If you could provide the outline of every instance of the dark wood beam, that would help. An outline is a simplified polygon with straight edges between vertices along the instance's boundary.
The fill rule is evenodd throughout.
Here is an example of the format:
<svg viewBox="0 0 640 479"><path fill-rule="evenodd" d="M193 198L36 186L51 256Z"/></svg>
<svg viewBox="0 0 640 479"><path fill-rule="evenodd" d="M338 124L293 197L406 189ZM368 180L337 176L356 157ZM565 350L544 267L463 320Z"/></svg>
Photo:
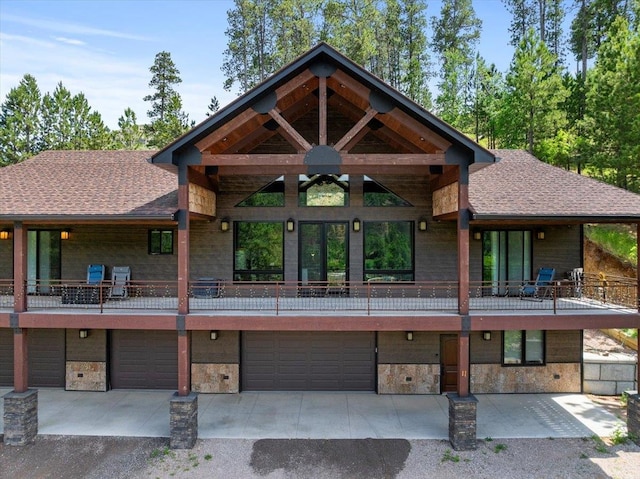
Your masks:
<svg viewBox="0 0 640 479"><path fill-rule="evenodd" d="M365 128L369 121L376 116L377 112L373 108L369 107L366 111L364 116L337 142L334 147L335 149L339 151L343 149L363 128Z"/></svg>
<svg viewBox="0 0 640 479"><path fill-rule="evenodd" d="M274 108L267 113L280 125L280 134L295 148L300 152L303 151L309 151L313 147L309 143L281 114L278 108Z"/></svg>
<svg viewBox="0 0 640 479"><path fill-rule="evenodd" d="M320 77L319 82L319 145L327 145L327 132L328 128L327 123L327 82L325 77Z"/></svg>
<svg viewBox="0 0 640 479"><path fill-rule="evenodd" d="M26 281L27 283L27 258L28 244L27 235L28 227L22 222L14 222L13 229L13 251L14 289L14 312L19 313L27 310Z"/></svg>
<svg viewBox="0 0 640 479"><path fill-rule="evenodd" d="M259 116L259 114L250 108L249 108L237 116L226 123L216 128L216 130L206 137L196 143L195 145L201 152L210 148L215 144L227 138L225 142L229 141L227 137L240 128L245 123Z"/></svg>
<svg viewBox="0 0 640 479"><path fill-rule="evenodd" d="M382 166L419 166L442 165L445 161L445 154L342 154L342 167L357 166L368 166L370 170ZM281 166L304 165L305 154L242 154L202 155L202 161L203 165L230 166L252 166L260 171L263 166Z"/></svg>

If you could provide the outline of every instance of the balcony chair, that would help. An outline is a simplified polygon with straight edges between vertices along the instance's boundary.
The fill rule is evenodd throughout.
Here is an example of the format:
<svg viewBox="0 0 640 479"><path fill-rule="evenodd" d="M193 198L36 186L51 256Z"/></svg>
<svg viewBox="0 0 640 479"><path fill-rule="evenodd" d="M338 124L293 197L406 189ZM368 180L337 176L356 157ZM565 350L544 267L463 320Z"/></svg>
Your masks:
<svg viewBox="0 0 640 479"><path fill-rule="evenodd" d="M200 277L195 283L192 287L192 296L195 298L207 299L216 298L220 297L223 287L223 280L211 277Z"/></svg>
<svg viewBox="0 0 640 479"><path fill-rule="evenodd" d="M73 286L62 285L61 300L62 304L99 304L101 299L100 290L100 284L105 278L106 269L104 265L98 264L90 264L87 268L86 286L81 285Z"/></svg>
<svg viewBox="0 0 640 479"><path fill-rule="evenodd" d="M115 266L112 268L111 281L112 284L109 293L109 299L124 299L128 297L128 283L129 283L131 274L130 267L126 266Z"/></svg>
<svg viewBox="0 0 640 479"><path fill-rule="evenodd" d="M97 264L92 264L87 267L87 278L86 282L90 285L99 285L105 278L105 274L106 270L105 265Z"/></svg>
<svg viewBox="0 0 640 479"><path fill-rule="evenodd" d="M546 298L551 298L554 277L555 275L555 269L551 268L540 268L535 281L523 284L520 290L520 300L526 299L538 301L541 301Z"/></svg>

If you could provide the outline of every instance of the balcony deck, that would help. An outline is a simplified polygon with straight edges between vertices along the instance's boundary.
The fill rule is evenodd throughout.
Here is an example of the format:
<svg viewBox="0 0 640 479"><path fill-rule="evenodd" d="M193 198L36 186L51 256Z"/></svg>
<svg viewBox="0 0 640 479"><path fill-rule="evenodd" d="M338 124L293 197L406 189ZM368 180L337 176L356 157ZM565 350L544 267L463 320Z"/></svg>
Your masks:
<svg viewBox="0 0 640 479"><path fill-rule="evenodd" d="M358 283L301 285L297 283L228 283L205 284L194 282L189 286L189 309L192 314L207 316L321 316L334 315L357 316L458 316L458 286L455 282L396 283ZM637 314L637 287L634 280L624 284L606 286L583 284L577 286L558 283L542 292L539 297L519 297L519 286L502 284L498 287L487 283L472 283L469 296L470 315L510 316L515 315L568 315ZM177 282L137 282L128 284L126 297L114 299L109 298L110 284L95 286L74 282L62 281L31 286L32 292L27 294L27 310L31 313L64 314L112 314L133 315L178 314ZM12 312L14 304L13 284L0 282L0 312Z"/></svg>

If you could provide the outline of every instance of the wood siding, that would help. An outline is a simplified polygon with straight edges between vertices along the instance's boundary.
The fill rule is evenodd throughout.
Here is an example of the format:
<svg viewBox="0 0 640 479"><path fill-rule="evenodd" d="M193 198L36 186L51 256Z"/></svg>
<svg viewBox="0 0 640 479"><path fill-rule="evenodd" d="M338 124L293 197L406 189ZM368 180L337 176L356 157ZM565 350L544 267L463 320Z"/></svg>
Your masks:
<svg viewBox="0 0 640 479"><path fill-rule="evenodd" d="M87 338L79 339L79 329L66 329L66 357L67 361L98 362L103 362L107 360L107 331L103 329L90 329Z"/></svg>
<svg viewBox="0 0 640 479"><path fill-rule="evenodd" d="M193 331L191 338L192 343L191 356L192 363L215 363L220 364L239 363L240 359L240 344L238 331L219 331L217 340L210 340L210 331Z"/></svg>
<svg viewBox="0 0 640 479"><path fill-rule="evenodd" d="M440 364L440 332L413 332L413 341L407 341L405 331L397 332L378 332L378 364Z"/></svg>

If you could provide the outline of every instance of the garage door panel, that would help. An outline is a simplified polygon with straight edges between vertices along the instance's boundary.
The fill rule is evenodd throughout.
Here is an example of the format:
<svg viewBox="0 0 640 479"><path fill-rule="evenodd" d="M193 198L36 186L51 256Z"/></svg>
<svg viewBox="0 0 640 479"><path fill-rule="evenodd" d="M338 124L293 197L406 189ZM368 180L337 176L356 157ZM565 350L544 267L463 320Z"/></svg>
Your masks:
<svg viewBox="0 0 640 479"><path fill-rule="evenodd" d="M0 331L0 386L8 387L13 386L13 330L6 328L2 328Z"/></svg>
<svg viewBox="0 0 640 479"><path fill-rule="evenodd" d="M28 331L29 378L29 385L33 387L65 387L65 329L33 329Z"/></svg>
<svg viewBox="0 0 640 479"><path fill-rule="evenodd" d="M111 348L110 375L111 387L115 389L177 389L177 333L172 331L151 331L117 330L111 332Z"/></svg>
<svg viewBox="0 0 640 479"><path fill-rule="evenodd" d="M242 334L242 390L362 390L371 391L375 390L375 333L369 332L279 332L251 331Z"/></svg>

